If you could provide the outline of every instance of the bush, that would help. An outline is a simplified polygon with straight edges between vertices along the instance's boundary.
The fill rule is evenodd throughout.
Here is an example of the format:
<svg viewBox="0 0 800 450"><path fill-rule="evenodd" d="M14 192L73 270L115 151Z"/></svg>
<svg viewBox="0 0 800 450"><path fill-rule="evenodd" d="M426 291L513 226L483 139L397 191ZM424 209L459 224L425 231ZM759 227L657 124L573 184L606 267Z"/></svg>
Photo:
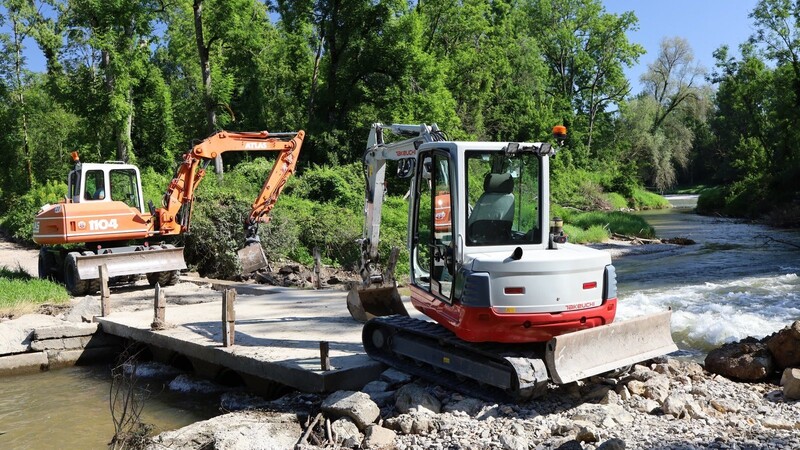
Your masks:
<svg viewBox="0 0 800 450"><path fill-rule="evenodd" d="M27 193L11 201L11 206L6 215L1 218L0 223L5 230L15 239L23 242L32 243L32 228L35 216L44 204L54 204L64 199L67 193L67 187L65 183L54 181L49 181L43 185L36 185Z"/></svg>
<svg viewBox="0 0 800 450"><path fill-rule="evenodd" d="M637 210L660 209L670 208L670 204L663 196L647 191L642 188L636 188L633 193L633 197L631 199L632 207Z"/></svg>
<svg viewBox="0 0 800 450"><path fill-rule="evenodd" d="M603 227L598 225L594 225L585 230L576 226L564 224L564 233L567 234L569 242L581 244L603 242L609 239L609 232Z"/></svg>
<svg viewBox="0 0 800 450"><path fill-rule="evenodd" d="M727 195L727 190L722 187L715 187L703 191L698 198L696 208L696 212L699 214L711 215L709 214L721 213L725 206L725 199Z"/></svg>
<svg viewBox="0 0 800 450"><path fill-rule="evenodd" d="M363 208L365 183L361 163L355 163L336 167L319 166L313 167L305 171L302 176L292 186L291 193L297 197L311 199L323 203L331 203L342 207Z"/></svg>
<svg viewBox="0 0 800 450"><path fill-rule="evenodd" d="M611 192L604 195L607 202L613 210L617 210L626 209L629 207L628 202L624 196L615 192Z"/></svg>
<svg viewBox="0 0 800 450"><path fill-rule="evenodd" d="M570 217L569 224L588 230L594 227L600 227L608 231L608 233L615 233L630 236L635 236L645 238L651 238L655 237L655 230L641 217L636 215L618 211L608 212L595 211L591 212L577 214Z"/></svg>

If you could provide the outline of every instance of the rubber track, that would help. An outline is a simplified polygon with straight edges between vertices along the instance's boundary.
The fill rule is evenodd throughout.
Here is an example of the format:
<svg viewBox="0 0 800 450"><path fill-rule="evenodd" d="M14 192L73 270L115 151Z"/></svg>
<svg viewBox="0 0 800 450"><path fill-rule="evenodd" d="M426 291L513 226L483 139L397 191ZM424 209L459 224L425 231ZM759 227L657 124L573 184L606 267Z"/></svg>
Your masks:
<svg viewBox="0 0 800 450"><path fill-rule="evenodd" d="M515 368L503 357L508 356L543 360L544 344L471 343L460 339L453 333L439 324L404 316L396 315L372 318L364 327L362 337L365 350L370 357L402 371L416 375L435 383L470 396L488 401L517 402L525 401L533 397L529 394L511 391L492 386L461 376L457 377L448 371L417 361L411 361L405 356L397 357L392 353L373 347L371 339L372 330L378 328L389 330L389 334L401 333L423 339L440 350L451 348L461 354L468 352L473 360L493 363L503 367L517 379Z"/></svg>

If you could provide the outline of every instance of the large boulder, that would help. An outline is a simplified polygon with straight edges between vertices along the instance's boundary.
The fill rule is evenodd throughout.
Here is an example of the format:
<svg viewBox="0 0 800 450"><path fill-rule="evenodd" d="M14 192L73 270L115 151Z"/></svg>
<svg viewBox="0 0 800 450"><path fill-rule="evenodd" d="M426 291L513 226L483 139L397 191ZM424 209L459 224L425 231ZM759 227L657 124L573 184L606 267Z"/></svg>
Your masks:
<svg viewBox="0 0 800 450"><path fill-rule="evenodd" d="M748 338L737 343L730 343L709 352L705 360L705 367L707 371L733 379L744 381L762 381L775 371L775 365L771 354L766 345L752 338Z"/></svg>
<svg viewBox="0 0 800 450"><path fill-rule="evenodd" d="M337 391L326 398L322 403L321 407L324 412L331 414L337 417L348 417L354 421L361 430L365 429L368 425L373 423L380 416L380 410L376 403L372 401L369 395L363 392L343 391Z"/></svg>
<svg viewBox="0 0 800 450"><path fill-rule="evenodd" d="M800 321L796 321L790 326L785 328L765 339L768 348L774 360L777 370L782 370L786 368L800 367Z"/></svg>

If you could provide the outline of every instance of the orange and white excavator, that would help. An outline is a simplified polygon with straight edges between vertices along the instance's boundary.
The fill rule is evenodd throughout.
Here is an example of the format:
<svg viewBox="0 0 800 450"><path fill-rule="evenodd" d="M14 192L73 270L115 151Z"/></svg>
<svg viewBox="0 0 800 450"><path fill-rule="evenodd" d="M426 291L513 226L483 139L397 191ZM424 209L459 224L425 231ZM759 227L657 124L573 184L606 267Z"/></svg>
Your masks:
<svg viewBox="0 0 800 450"><path fill-rule="evenodd" d="M150 284L170 285L177 282L179 271L186 268L182 249L162 242L161 238L189 232L195 191L205 174L209 164L225 152L252 152L271 151L280 152L245 222L245 247L238 251L243 270L246 274L267 265L257 234L258 225L269 220L269 214L285 184L295 169L305 134L301 131L280 133L220 131L203 140L186 153L163 197L162 207L154 207L151 201L145 211L139 168L120 162L82 163L76 151L72 154L75 165L68 177L68 196L56 205L45 204L36 215L33 226L33 240L41 246L38 265L40 277L61 280L73 296L96 292L100 286L100 266L105 265L110 279L123 280L145 273Z"/></svg>

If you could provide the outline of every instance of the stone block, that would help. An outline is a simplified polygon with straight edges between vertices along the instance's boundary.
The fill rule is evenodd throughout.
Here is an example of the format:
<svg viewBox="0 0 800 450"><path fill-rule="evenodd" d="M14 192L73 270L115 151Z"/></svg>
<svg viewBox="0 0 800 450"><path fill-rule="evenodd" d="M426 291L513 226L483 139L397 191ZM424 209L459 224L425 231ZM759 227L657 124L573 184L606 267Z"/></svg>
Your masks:
<svg viewBox="0 0 800 450"><path fill-rule="evenodd" d="M91 338L91 336L80 336L78 337L62 338L38 340L34 340L31 344L31 349L35 351L55 350L76 349L83 349L87 344Z"/></svg>
<svg viewBox="0 0 800 450"><path fill-rule="evenodd" d="M67 338L92 335L98 330L98 323L66 323L62 325L42 327L36 328L34 332L34 339L39 340L63 338Z"/></svg>
<svg viewBox="0 0 800 450"><path fill-rule="evenodd" d="M369 395L362 392L342 391L337 391L326 398L322 403L321 407L324 412L333 414L338 417L346 416L350 418L358 425L359 429L364 429L368 425L374 422L379 416L380 410L376 403L370 399Z"/></svg>
<svg viewBox="0 0 800 450"><path fill-rule="evenodd" d="M40 372L48 369L48 359L45 352L37 352L33 353L25 353L0 357L0 376L4 376L34 373Z"/></svg>
<svg viewBox="0 0 800 450"><path fill-rule="evenodd" d="M72 350L49 350L45 352L51 369L70 367L79 364L87 364L96 362L113 360L119 352L119 348L115 346L111 347L100 347Z"/></svg>

